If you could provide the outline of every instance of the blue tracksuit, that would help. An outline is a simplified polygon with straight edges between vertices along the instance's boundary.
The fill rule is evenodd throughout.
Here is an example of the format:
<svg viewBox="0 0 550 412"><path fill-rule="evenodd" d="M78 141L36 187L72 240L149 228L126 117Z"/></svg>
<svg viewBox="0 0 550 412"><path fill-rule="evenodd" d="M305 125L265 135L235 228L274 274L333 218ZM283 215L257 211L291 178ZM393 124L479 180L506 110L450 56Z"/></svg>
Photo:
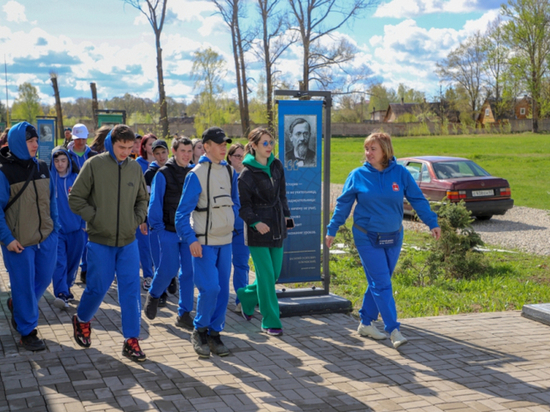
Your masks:
<svg viewBox="0 0 550 412"><path fill-rule="evenodd" d="M137 161L142 168L144 175L147 170L149 166L150 162L146 161L148 160L140 156L136 159L136 163Z"/></svg>
<svg viewBox="0 0 550 412"><path fill-rule="evenodd" d="M393 158L386 169L379 171L366 162L363 166L352 171L346 181L341 195L338 199L333 216L327 228L328 236L335 236L339 227L345 223L353 205L357 201L353 216L354 222L353 235L366 275L368 283L360 313L362 323L366 325L377 319L380 312L385 325L385 330L389 333L398 328L397 313L392 291L391 278L401 250L403 234L395 246L388 248L374 248L365 232L355 228L355 224L365 231L374 232L396 232L402 227L403 211L403 197L407 198L424 223L431 229L438 227L437 216L433 211L410 173Z"/></svg>
<svg viewBox="0 0 550 412"><path fill-rule="evenodd" d="M54 182L55 194L59 216L59 220L61 228L59 234L57 254L57 262L53 277L54 296L58 296L61 293L69 295L69 288L73 285L85 244L84 222L81 217L75 214L70 210L68 202L68 196L71 188L78 174L73 168L73 163L67 150L62 147L52 150L52 161L50 165L51 178ZM53 155L58 152L63 152L69 160L69 167L66 175L61 177L54 166Z"/></svg>
<svg viewBox="0 0 550 412"><path fill-rule="evenodd" d="M181 239L176 232L166 230L163 218L164 197L166 192L166 179L163 173L157 173L153 179L150 202L148 212L149 225L153 228L153 233L158 234L160 249L160 261L155 273L149 292L153 298L159 298L168 286L174 276L178 273L179 287L179 304L178 313L180 316L187 312L192 312L194 292L192 258L188 244Z"/></svg>
<svg viewBox="0 0 550 412"><path fill-rule="evenodd" d="M235 228L233 236L232 245L233 280L233 287L235 292L239 289L247 286L249 282L249 263L250 252L248 246L246 246L244 236L244 222L241 217L237 214L235 220ZM236 297L236 304L240 303L238 297Z"/></svg>
<svg viewBox="0 0 550 412"><path fill-rule="evenodd" d="M57 241L59 228L57 206L54 195L55 191L52 180L49 181L49 211L44 212L50 216L53 223L53 230L44 240L39 243L25 247L21 253L11 252L6 248L15 238L12 232L12 228L7 224L4 210L11 196L7 174L12 167L11 163L16 167L23 164L31 166L25 170L36 168L37 174L41 163L47 175L47 167L35 158L31 159L26 142L26 128L32 126L26 122L21 122L11 127L8 136L9 149L4 147L0 153L2 158L0 172L0 238L4 262L9 274L13 301L14 317L19 332L23 337L29 334L37 327L39 315L38 302L51 282L56 261ZM32 181L24 191L37 191ZM33 180L49 177L41 175ZM37 205L38 209L44 205Z"/></svg>
<svg viewBox="0 0 550 412"><path fill-rule="evenodd" d="M196 329L201 330L209 329L218 332L222 331L225 325L225 317L229 296L229 283L231 268L231 243L223 245L202 245L202 258L192 257L195 285L199 291L195 318L194 323ZM197 176L191 171L186 175L182 196L176 214L175 220L177 233L183 241L190 245L198 240L196 234L191 227L190 216L198 203L200 195L203 189ZM237 216L240 205L237 183L237 174L233 172L231 194L234 215ZM207 156L201 156L198 163L211 162ZM221 165L226 165L226 161L222 161Z"/></svg>
<svg viewBox="0 0 550 412"><path fill-rule="evenodd" d="M153 265L154 268L158 268L159 264L160 257L160 253L159 236L157 231L151 230L152 226L148 224L149 231L148 232L149 236L149 240ZM152 161L149 165L148 169L144 175L148 191L151 195L152 180L160 168L160 167L156 161Z"/></svg>
<svg viewBox="0 0 550 412"><path fill-rule="evenodd" d="M149 232L147 235L143 235L139 227L138 227L136 231L136 238L138 242L139 252L139 256L144 279L145 278L153 278L153 261L151 243ZM138 157L136 160L142 168L144 175L147 170L150 164L147 160L142 157Z"/></svg>

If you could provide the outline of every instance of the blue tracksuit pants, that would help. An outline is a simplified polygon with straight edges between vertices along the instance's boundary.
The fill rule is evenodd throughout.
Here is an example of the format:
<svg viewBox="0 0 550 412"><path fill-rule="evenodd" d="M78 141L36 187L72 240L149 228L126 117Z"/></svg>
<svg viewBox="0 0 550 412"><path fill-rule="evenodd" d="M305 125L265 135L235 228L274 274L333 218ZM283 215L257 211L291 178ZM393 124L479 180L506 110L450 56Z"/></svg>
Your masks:
<svg viewBox="0 0 550 412"><path fill-rule="evenodd" d="M112 247L88 241L88 269L86 287L77 310L78 318L84 322L89 322L96 313L113 281L116 272L117 280L118 298L121 310L123 335L125 339L140 337L141 304L139 263L135 256L139 254L137 240L123 247Z"/></svg>
<svg viewBox="0 0 550 412"><path fill-rule="evenodd" d="M85 245L82 253L80 266L81 272L87 272L87 248L86 246L88 242L88 236L87 232L84 232L84 243Z"/></svg>
<svg viewBox="0 0 550 412"><path fill-rule="evenodd" d="M58 233L52 232L42 243L25 247L21 253L9 252L6 246L2 245L2 251L5 265L9 273L13 301L14 317L19 332L23 337L29 334L37 327L39 315L38 302L51 282L57 259L57 251Z"/></svg>
<svg viewBox="0 0 550 412"><path fill-rule="evenodd" d="M153 262L151 252L150 238L149 235L143 235L139 227L138 227L136 231L136 238L138 242L139 250L139 257L144 278L153 278Z"/></svg>
<svg viewBox="0 0 550 412"><path fill-rule="evenodd" d="M149 233L151 252L152 259L153 263L153 268L157 269L160 263L160 251L159 236L159 232L154 230L151 228L149 228Z"/></svg>
<svg viewBox="0 0 550 412"><path fill-rule="evenodd" d="M159 298L167 288L173 278L178 274L179 286L180 290L178 314L181 316L183 313L192 311L193 307L194 288L193 277L192 257L190 252L189 245L181 240L176 232L164 231L157 232L160 244L160 263L156 270L149 292L152 297Z"/></svg>
<svg viewBox="0 0 550 412"><path fill-rule="evenodd" d="M192 257L194 273L194 282L199 292L197 302L196 314L194 320L195 329L208 329L212 331L220 332L224 329L225 323L225 318L229 296L229 283L231 268L231 244L219 246L202 246L202 258Z"/></svg>
<svg viewBox="0 0 550 412"><path fill-rule="evenodd" d="M57 255L57 261L53 277L53 282L54 296L58 296L61 293L68 295L70 288L74 283L79 264L85 245L85 232L80 229L75 231L67 233L60 233L58 238Z"/></svg>
<svg viewBox="0 0 550 412"><path fill-rule="evenodd" d="M239 289L247 286L249 282L249 263L250 252L248 246L245 245L244 235L244 231L239 231L234 234L232 241L232 252L233 274L233 287L235 292ZM239 300L237 296L235 304L239 304Z"/></svg>
<svg viewBox="0 0 550 412"><path fill-rule="evenodd" d="M368 286L364 296L362 307L359 312L362 323L368 325L373 321L378 319L380 313L385 325L385 331L390 333L395 329L399 329L400 324L397 320L397 313L395 301L393 295L391 279L400 254L403 238L403 233L396 246L389 248L377 248L373 247L367 235L353 227L353 234L356 246L367 278Z"/></svg>

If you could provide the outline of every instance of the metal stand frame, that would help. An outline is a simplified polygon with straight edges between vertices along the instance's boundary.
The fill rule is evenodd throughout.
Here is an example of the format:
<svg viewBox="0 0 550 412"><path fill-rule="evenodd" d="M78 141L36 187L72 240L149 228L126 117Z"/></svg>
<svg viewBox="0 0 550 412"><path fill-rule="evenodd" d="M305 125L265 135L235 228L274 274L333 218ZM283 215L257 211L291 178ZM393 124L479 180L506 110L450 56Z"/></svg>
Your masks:
<svg viewBox="0 0 550 412"><path fill-rule="evenodd" d="M298 298L316 297L323 301L318 303L302 302L305 309L301 310L292 303L286 312L285 305L280 304L281 312L281 316L288 316L312 313L333 313L335 312L346 313L351 311L351 302L335 295L330 294L329 250L323 240L323 253L322 252L323 261L322 273L323 285L323 289L311 288L304 288L288 290L282 289L277 291L278 299L287 298L293 299ZM273 91L275 96L289 96L294 98L303 99L314 97L322 97L325 114L323 138L324 136L323 191L322 209L323 217L323 239L326 235L326 228L330 220L330 157L332 96L330 91L277 90Z"/></svg>

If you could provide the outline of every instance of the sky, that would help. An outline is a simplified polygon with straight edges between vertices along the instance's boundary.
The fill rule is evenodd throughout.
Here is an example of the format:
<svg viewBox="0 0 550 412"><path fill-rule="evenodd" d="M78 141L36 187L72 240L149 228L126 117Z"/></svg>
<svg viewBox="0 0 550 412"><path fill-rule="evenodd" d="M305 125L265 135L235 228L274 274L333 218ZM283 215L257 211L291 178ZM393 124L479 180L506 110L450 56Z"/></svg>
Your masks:
<svg viewBox="0 0 550 412"><path fill-rule="evenodd" d="M158 99L155 44L153 29L143 14L122 0L0 0L0 63L3 67L0 78L0 100L6 105L6 84L10 108L18 94L18 86L25 81L37 87L42 103L54 104L50 73L56 71L62 100L70 101L80 97L91 98L90 83L96 82L99 100L107 99L127 93L154 100ZM487 24L498 16L502 0L380 0L377 5L366 10L350 24L342 27L336 36L344 36L358 48L353 65L367 65L372 72L372 78L395 90L400 83L424 92L429 100L439 94L440 84L435 72L436 63L444 58L465 39L477 31L485 31ZM234 65L229 31L210 1L168 0L168 12L161 39L167 96L190 103L196 92L191 74L193 52L211 47L225 58L227 70L223 86L226 96L236 97ZM299 45L293 45L283 56L276 68L282 78L296 90L301 76L301 51ZM249 53L245 57L253 93L257 88L263 68L257 57ZM254 0L245 0L247 18L242 25L251 27L257 20ZM7 80L3 69L7 69Z"/></svg>

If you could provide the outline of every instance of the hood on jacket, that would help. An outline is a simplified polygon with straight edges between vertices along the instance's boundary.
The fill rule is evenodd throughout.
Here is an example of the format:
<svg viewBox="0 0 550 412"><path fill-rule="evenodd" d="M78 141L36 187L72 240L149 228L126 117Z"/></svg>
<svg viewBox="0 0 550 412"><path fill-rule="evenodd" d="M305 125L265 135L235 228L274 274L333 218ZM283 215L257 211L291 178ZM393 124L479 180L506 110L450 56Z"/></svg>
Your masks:
<svg viewBox="0 0 550 412"><path fill-rule="evenodd" d="M275 158L274 154L272 153L271 152L270 156L267 161L266 165L264 165L260 163L256 160L255 156L250 153L248 153L245 157L242 163L246 166L251 166L263 171L268 174L269 177L271 177L271 165Z"/></svg>
<svg viewBox="0 0 550 412"><path fill-rule="evenodd" d="M118 164L122 164L124 162L119 162L114 153L112 140L111 136L111 132L110 130L106 137L104 143L105 151L109 152L109 153L111 156Z"/></svg>
<svg viewBox="0 0 550 412"><path fill-rule="evenodd" d="M60 176L54 164L54 155L59 152L61 152L66 155L69 161L67 175L74 173L78 173L79 169L72 158L68 150L62 146L57 146L52 150L50 168L50 175L56 178Z"/></svg>
<svg viewBox="0 0 550 412"><path fill-rule="evenodd" d="M8 136L8 143L9 151L18 158L22 160L27 160L31 159L31 158L26 142L27 138L27 133L35 134L37 138L38 136L35 127L29 123L24 121L17 124L11 127Z"/></svg>
<svg viewBox="0 0 550 412"><path fill-rule="evenodd" d="M203 155L202 154L198 161L198 164L205 162L212 163L214 163L208 158L206 154ZM222 160L219 164L223 166L227 165L228 163L224 160Z"/></svg>

